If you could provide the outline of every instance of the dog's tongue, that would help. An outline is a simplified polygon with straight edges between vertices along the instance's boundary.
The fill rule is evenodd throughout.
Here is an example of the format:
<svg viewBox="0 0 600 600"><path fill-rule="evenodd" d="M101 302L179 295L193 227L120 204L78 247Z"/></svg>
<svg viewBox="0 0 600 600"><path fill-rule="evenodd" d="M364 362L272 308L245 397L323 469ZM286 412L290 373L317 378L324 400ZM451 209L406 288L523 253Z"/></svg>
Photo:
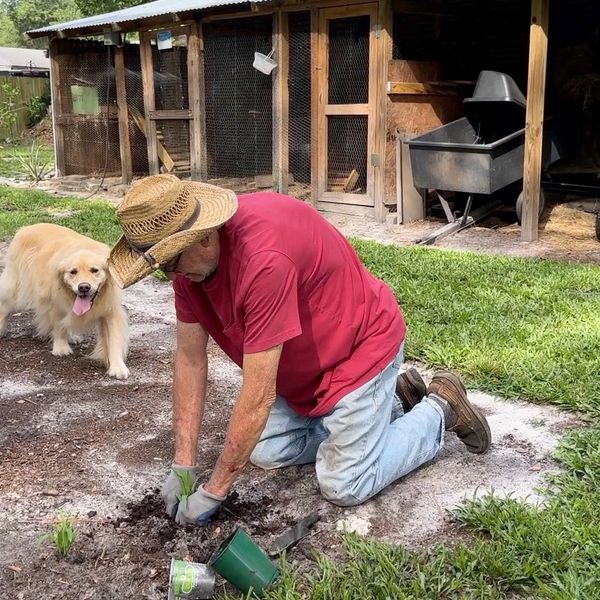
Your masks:
<svg viewBox="0 0 600 600"><path fill-rule="evenodd" d="M92 305L89 297L82 298L77 296L72 308L73 312L77 315L80 316L84 314L91 309Z"/></svg>

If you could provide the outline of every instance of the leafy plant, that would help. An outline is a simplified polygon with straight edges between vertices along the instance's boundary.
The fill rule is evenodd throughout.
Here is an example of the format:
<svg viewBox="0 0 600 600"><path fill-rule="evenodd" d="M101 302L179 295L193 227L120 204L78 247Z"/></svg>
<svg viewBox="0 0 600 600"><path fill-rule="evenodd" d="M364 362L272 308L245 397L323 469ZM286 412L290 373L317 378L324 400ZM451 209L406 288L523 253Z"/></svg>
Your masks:
<svg viewBox="0 0 600 600"><path fill-rule="evenodd" d="M18 112L24 109L24 107L18 105L18 100L20 96L20 90L6 81L5 83L0 84L0 129L10 129L16 121Z"/></svg>
<svg viewBox="0 0 600 600"><path fill-rule="evenodd" d="M39 141L34 140L28 152L24 154L12 153L11 158L16 161L20 166L25 175L35 183L42 179L51 172L50 162Z"/></svg>
<svg viewBox="0 0 600 600"><path fill-rule="evenodd" d="M197 482L192 473L188 471L174 469L174 471L181 483L182 491L178 496L179 502L184 502L192 494L193 494L197 486Z"/></svg>
<svg viewBox="0 0 600 600"><path fill-rule="evenodd" d="M41 95L32 97L29 101L27 108L28 115L27 116L27 121L28 127L33 127L43 119L47 114L51 99L49 92L46 92Z"/></svg>
<svg viewBox="0 0 600 600"><path fill-rule="evenodd" d="M56 523L51 531L43 536L41 541L51 541L58 553L62 556L66 556L69 552L76 537L76 532L73 520L62 511L61 510L58 522Z"/></svg>

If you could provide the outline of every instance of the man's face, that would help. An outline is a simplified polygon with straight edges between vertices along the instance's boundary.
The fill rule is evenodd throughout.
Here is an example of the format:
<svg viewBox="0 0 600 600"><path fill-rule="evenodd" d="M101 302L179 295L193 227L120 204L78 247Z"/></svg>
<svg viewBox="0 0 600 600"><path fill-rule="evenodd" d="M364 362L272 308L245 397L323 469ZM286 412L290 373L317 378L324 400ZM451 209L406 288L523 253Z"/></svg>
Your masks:
<svg viewBox="0 0 600 600"><path fill-rule="evenodd" d="M182 275L195 282L201 282L208 278L216 271L219 260L219 240L217 232L212 232L207 238L189 247L180 255L179 259L176 263L175 270L170 272L164 272L169 279L174 279L176 274Z"/></svg>

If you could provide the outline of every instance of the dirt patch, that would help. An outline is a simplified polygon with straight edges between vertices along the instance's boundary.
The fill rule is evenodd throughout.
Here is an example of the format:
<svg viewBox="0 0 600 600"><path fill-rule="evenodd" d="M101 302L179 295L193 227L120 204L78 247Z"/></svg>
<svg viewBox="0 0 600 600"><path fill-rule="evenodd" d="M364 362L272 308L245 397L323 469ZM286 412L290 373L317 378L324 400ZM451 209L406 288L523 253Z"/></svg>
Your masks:
<svg viewBox="0 0 600 600"><path fill-rule="evenodd" d="M289 557L300 564L310 564L312 547L335 557L340 550L338 531L354 527L369 536L401 542L414 549L438 540L468 539L449 521L446 510L464 499L493 490L500 494L511 493L534 501L545 474L558 469L550 454L564 431L580 424L572 415L547 407L510 402L473 392L473 397L487 414L494 436L493 450L485 456L471 456L457 440L449 437L438 459L395 484L361 508L345 509L333 506L320 496L312 465L275 471L248 468L216 519L205 529L177 527L163 512L157 489L167 473L173 451L170 411L171 362L175 344L173 300L170 286L150 278L125 291L125 302L131 321L130 379L122 381L111 380L100 367L85 357L93 347L93 338L85 337L70 357L52 357L48 342L35 338L30 314L15 315L9 322L8 336L0 341L0 409L4 417L0 430L0 507L0 597L23 599L165 599L170 557L204 561L234 528L242 525L263 548L300 518L319 510L322 520ZM222 447L228 416L241 384L241 372L215 346L211 344L208 402L199 448L199 464L206 479ZM61 510L77 517L78 537L69 560L61 560L39 541Z"/></svg>

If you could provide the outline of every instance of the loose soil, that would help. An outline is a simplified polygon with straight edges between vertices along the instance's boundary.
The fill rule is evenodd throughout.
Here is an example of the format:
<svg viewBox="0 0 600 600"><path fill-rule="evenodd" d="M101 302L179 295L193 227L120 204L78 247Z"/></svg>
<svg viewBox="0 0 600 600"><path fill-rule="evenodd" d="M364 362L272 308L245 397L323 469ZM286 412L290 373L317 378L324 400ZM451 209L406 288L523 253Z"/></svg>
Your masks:
<svg viewBox="0 0 600 600"><path fill-rule="evenodd" d="M86 358L93 346L93 339L87 336L69 357L52 357L48 342L35 338L31 315L25 312L11 317L7 338L0 340L0 407L3 417L0 432L0 597L20 599L166 599L171 557L205 562L223 539L237 526L243 526L263 548L299 519L316 510L322 515L312 534L289 554L289 560L305 568L312 548L335 556L339 551L339 530L349 530L419 548L441 539L449 543L468 540L449 519L446 510L465 499L491 491L539 501L536 490L542 483L545 475L559 468L550 456L563 433L581 424L574 416L551 407L529 405L514 398L510 403L475 391L470 394L487 415L495 439L491 452L484 456L471 455L451 436L435 461L393 485L365 505L350 509L337 508L320 497L312 465L275 471L248 468L217 518L205 529L179 527L166 517L157 491L172 460L173 444L170 417L170 377L175 338L172 291L169 285L149 278L124 292L131 323L130 379L122 382L107 377L103 369ZM199 448L199 464L206 479L222 447L228 417L241 383L241 371L211 344L208 402ZM76 517L77 538L69 557L61 560L40 537L49 530L61 510ZM432 374L416 364L427 380ZM0 244L1 257L7 244Z"/></svg>

